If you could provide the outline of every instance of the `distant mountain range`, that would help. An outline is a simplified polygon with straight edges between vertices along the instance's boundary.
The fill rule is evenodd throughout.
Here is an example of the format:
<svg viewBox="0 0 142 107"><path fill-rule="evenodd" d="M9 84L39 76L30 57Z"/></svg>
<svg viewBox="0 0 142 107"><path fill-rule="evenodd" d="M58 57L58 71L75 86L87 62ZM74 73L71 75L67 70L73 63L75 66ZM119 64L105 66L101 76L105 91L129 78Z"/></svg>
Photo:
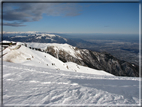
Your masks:
<svg viewBox="0 0 142 107"><path fill-rule="evenodd" d="M4 40L19 42L31 42L46 43L65 43L70 44L70 45L79 47L79 46L83 47L85 44L85 47L96 43L91 43L83 40L81 39L76 38L74 39L69 39L62 37L57 34L47 34L37 33L35 34L4 34L3 39Z"/></svg>
<svg viewBox="0 0 142 107"><path fill-rule="evenodd" d="M52 34L29 34L31 35L23 36L14 36L10 37L12 36L7 36L2 39L7 40L19 42L32 42L47 43L56 43L54 42L59 43L67 43L68 40L60 36Z"/></svg>

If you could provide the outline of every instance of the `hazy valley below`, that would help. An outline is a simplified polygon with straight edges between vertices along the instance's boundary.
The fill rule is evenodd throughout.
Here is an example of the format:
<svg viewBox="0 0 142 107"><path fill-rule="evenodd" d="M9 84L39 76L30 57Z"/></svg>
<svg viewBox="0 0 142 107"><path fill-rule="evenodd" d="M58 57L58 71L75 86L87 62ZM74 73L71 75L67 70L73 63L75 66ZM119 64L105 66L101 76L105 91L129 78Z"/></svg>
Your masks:
<svg viewBox="0 0 142 107"><path fill-rule="evenodd" d="M115 40L86 40L88 41L95 44L95 45L86 46L86 48L91 50L94 51L102 52L106 52L111 54L119 59L124 60L129 62L134 63L138 65L139 65L139 43L124 42L120 42ZM83 46L78 46L81 47Z"/></svg>

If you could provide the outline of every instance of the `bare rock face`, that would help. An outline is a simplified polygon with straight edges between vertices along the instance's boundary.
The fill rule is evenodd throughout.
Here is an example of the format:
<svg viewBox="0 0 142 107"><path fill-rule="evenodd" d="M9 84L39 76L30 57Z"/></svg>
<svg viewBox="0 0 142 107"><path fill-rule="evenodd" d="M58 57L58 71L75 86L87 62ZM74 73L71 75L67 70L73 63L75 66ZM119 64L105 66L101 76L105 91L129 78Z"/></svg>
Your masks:
<svg viewBox="0 0 142 107"><path fill-rule="evenodd" d="M54 46L48 46L46 50L44 51L59 59L64 62L73 62L83 66L85 66L96 69L101 70L103 70L114 75L119 76L123 76L138 77L139 75L139 66L138 66L134 64L132 64L128 62L120 60L112 56L111 54L105 53L94 52L86 49L82 49L74 48L75 53L76 51L76 56L78 57L75 57L71 55L65 50L58 50L58 53L54 48ZM78 50L80 53L79 55L77 52Z"/></svg>

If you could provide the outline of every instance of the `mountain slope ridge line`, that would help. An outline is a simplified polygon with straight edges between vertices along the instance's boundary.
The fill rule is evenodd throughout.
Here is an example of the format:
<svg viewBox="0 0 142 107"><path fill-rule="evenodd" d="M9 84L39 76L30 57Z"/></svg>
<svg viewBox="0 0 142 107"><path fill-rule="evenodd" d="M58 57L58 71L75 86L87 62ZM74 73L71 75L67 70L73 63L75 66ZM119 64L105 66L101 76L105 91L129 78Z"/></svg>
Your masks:
<svg viewBox="0 0 142 107"><path fill-rule="evenodd" d="M9 62L18 63L29 66L34 66L48 68L56 70L62 70L76 72L91 74L102 75L108 75L113 76L113 75L102 70L98 70L92 69L91 68L82 66L72 62L67 62L65 63L49 54L42 51L41 52L39 51L29 49L31 48L26 47L26 44L18 42L16 45L17 46L10 46L5 49L4 49L3 53L4 57L3 55L3 60ZM20 47L21 48L16 48L16 47Z"/></svg>
<svg viewBox="0 0 142 107"><path fill-rule="evenodd" d="M48 53L64 62L73 62L83 66L88 66L88 67L100 70L103 70L114 75L119 76L134 76L138 77L139 75L139 67L137 65L133 64L130 63L122 60L120 60L110 54L106 53L101 53L85 49L80 49L76 47L72 46L68 44L64 44L50 43L27 43L28 47L38 48L47 53ZM58 53L57 51L58 49Z"/></svg>

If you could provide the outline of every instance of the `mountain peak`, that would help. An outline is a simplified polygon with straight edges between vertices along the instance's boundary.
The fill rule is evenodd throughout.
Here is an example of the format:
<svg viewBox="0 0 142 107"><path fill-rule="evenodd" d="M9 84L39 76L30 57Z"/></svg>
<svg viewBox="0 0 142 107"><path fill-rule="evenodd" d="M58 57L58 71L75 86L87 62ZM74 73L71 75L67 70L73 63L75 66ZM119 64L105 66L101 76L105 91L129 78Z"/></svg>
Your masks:
<svg viewBox="0 0 142 107"><path fill-rule="evenodd" d="M51 34L36 34L36 36L38 36L45 37L43 36L55 37L57 35Z"/></svg>
<svg viewBox="0 0 142 107"><path fill-rule="evenodd" d="M53 43L51 42L57 42L66 43L67 41L67 39L57 35L53 34L35 34L35 35L34 39L40 41L44 42L45 41L51 43L49 42Z"/></svg>

